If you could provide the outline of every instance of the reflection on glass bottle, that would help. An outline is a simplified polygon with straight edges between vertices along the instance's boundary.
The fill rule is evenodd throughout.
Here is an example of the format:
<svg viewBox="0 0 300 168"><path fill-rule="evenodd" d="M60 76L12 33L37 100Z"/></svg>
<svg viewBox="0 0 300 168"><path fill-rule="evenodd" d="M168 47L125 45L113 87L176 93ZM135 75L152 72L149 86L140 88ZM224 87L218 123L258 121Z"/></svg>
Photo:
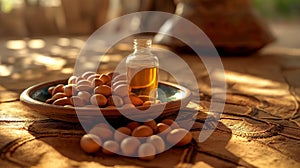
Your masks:
<svg viewBox="0 0 300 168"><path fill-rule="evenodd" d="M127 73L127 78L129 81L129 86L132 92L140 96L147 98L149 98L149 100L155 100L157 96L158 78L158 68L159 64L158 59L156 56L151 53L151 50L152 40L148 39L134 39L134 52L128 56L126 61Z"/></svg>

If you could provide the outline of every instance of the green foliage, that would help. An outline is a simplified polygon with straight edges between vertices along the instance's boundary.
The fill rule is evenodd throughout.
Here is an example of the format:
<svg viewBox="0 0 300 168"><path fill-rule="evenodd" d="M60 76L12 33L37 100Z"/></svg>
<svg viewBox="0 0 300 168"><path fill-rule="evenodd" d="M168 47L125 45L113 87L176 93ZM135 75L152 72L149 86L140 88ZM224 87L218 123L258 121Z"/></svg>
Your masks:
<svg viewBox="0 0 300 168"><path fill-rule="evenodd" d="M0 11L1 11L5 13L9 13L13 8L13 1L11 0L0 0Z"/></svg>
<svg viewBox="0 0 300 168"><path fill-rule="evenodd" d="M267 17L274 18L299 18L300 16L300 0L253 0L254 7L263 15Z"/></svg>

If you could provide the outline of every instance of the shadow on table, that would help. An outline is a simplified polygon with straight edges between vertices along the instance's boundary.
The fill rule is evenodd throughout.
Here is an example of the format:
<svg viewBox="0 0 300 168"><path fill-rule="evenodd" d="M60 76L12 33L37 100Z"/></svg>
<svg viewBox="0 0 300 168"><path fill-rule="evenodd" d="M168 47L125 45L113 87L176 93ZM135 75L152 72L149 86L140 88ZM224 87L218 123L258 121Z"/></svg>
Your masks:
<svg viewBox="0 0 300 168"><path fill-rule="evenodd" d="M120 165L148 167L173 167L184 164L193 165L197 166L203 164L209 165L213 167L237 167L241 166L250 167L255 167L229 152L226 148L226 146L232 137L231 130L221 123L218 124L218 127L207 140L202 143L196 142L203 124L199 122L196 122L197 128L193 128L192 130L195 142L187 147L174 147L160 154L156 155L155 159L151 161L142 161L136 158L131 158L117 155L109 156L105 155L100 152L88 155L80 149L79 143L81 136L85 133L80 124L78 123L68 123L52 120L43 120L41 121L37 121L29 126L29 132L36 137L35 141L31 142L32 146L40 146L35 150L34 155L38 155L40 157L35 157L36 160L32 160L32 164L38 166L54 166L51 164L65 164L69 166L79 165L80 166L98 166L102 165L109 166Z"/></svg>
<svg viewBox="0 0 300 168"><path fill-rule="evenodd" d="M203 142L198 142L197 156L194 159L194 165L205 166L203 165L208 165L214 167L248 167L250 168L255 167L241 158L230 152L227 148L229 141L233 141L232 138L232 132L230 129L220 122L219 122L217 127L211 135ZM198 137L199 136L199 132L194 133L194 137Z"/></svg>
<svg viewBox="0 0 300 168"><path fill-rule="evenodd" d="M80 149L79 143L81 136L85 133L80 124L74 123L68 123L52 120L46 120L42 121L38 121L33 123L29 126L29 132L37 138L30 144L34 146L40 146L35 150L34 155L38 155L40 157L35 157L35 160L30 161L32 165L39 166L54 166L58 164L65 164L70 167L75 165L80 166L85 166L90 167L103 165L107 166L122 165L132 166L151 167L175 167L178 163L182 156L182 154L185 148L173 148L161 154L158 154L154 160L150 161L143 161L137 158L132 158L121 156L115 155L109 156L104 154L100 152L93 154L87 154Z"/></svg>

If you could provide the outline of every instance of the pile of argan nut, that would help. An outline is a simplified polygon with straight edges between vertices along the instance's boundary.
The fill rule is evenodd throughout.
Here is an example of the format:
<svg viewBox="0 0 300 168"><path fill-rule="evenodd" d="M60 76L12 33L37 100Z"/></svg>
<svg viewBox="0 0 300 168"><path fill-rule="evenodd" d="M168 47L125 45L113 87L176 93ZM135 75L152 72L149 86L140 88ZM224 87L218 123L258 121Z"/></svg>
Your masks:
<svg viewBox="0 0 300 168"><path fill-rule="evenodd" d="M156 154L163 152L170 146L184 146L190 143L192 139L191 133L187 130L181 127L174 121L170 119L165 119L158 123L154 120L147 120L147 122L142 123L134 121L116 129L105 123L100 123L94 126L87 134L83 135L80 141L81 148L87 153L93 153L101 151L107 155L118 154L128 156L137 156L143 160L151 160L155 158ZM71 76L66 85L60 84L48 88L48 93L52 96L46 100L46 103L67 107L78 107L125 108L130 108L140 106L149 106L153 103L159 103L159 101L150 101L133 93L130 92L126 76L126 74L119 74L115 72L111 72L103 74L92 72L86 72L79 76Z"/></svg>
<svg viewBox="0 0 300 168"><path fill-rule="evenodd" d="M95 153L101 151L105 154L109 155L116 154L128 156L134 156L138 157L143 160L151 160L155 158L156 154L163 152L169 147L178 146L184 146L192 142L192 135L189 131L185 129L180 127L176 122L171 119L164 119L158 123L154 120L150 119L145 122L141 123L133 121L124 126L119 127L116 129L114 129L107 124L103 123L96 124L90 131L81 138L80 143L81 148L87 153Z"/></svg>
<svg viewBox="0 0 300 168"><path fill-rule="evenodd" d="M110 72L105 74L101 74L89 71L84 73L80 76L71 76L68 80L68 85L60 84L48 88L48 92L51 96L51 98L47 99L46 103L62 106L69 107L91 107L112 108L116 107L123 108L128 108L138 106L149 106L152 102L146 99L140 97L130 92L127 80L126 79L126 74L118 74L114 72Z"/></svg>

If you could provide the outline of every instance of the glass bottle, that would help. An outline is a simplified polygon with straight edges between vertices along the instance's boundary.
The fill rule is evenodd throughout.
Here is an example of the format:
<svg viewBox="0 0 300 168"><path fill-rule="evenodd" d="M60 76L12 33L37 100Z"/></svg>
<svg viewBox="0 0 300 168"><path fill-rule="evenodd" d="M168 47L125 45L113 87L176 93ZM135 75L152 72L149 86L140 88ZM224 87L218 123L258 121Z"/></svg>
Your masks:
<svg viewBox="0 0 300 168"><path fill-rule="evenodd" d="M127 57L126 62L127 73L127 77L129 84L129 89L134 93L147 100L147 99L151 100L155 100L157 96L158 78L158 71L159 63L158 59L151 51L152 40L150 39L134 39L133 45L134 52Z"/></svg>

